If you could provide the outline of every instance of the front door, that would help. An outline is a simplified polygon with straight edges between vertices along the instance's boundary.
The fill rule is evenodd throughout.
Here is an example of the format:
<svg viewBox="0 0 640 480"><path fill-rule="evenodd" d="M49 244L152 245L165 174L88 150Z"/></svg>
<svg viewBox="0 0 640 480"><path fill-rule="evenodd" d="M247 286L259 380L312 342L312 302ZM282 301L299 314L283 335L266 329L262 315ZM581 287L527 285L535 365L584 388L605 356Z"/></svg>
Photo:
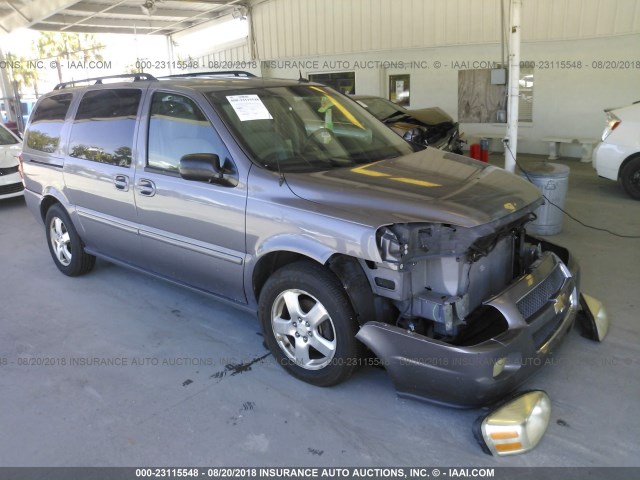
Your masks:
<svg viewBox="0 0 640 480"><path fill-rule="evenodd" d="M137 170L134 186L142 251L141 262L146 269L161 275L242 303L246 302L243 287L243 275L245 248L245 227L246 183L241 177L235 186L226 186L203 182L184 180L179 173L179 161L183 155L197 153L215 153L229 170L234 168L230 154L214 128L193 99L181 94L164 91L153 92L144 109L148 112L148 130L145 165Z"/></svg>

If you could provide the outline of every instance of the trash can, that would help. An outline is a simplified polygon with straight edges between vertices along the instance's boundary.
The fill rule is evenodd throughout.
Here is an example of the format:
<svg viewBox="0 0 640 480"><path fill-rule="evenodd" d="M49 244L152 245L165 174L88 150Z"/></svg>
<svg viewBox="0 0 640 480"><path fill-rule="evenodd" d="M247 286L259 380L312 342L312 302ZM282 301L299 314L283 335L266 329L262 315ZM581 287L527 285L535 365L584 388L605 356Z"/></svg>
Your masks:
<svg viewBox="0 0 640 480"><path fill-rule="evenodd" d="M490 140L487 138L481 138L480 141L480 145L481 153L480 160L486 163L488 163L489 152L489 148Z"/></svg>
<svg viewBox="0 0 640 480"><path fill-rule="evenodd" d="M570 169L564 165L544 162L546 163L530 164L524 166L524 171L520 169L520 175L534 184L546 198L545 203L538 208L535 212L537 219L527 226L527 231L532 234L537 235L554 235L560 233L562 229L563 213L560 209L550 203L552 203L564 209Z"/></svg>

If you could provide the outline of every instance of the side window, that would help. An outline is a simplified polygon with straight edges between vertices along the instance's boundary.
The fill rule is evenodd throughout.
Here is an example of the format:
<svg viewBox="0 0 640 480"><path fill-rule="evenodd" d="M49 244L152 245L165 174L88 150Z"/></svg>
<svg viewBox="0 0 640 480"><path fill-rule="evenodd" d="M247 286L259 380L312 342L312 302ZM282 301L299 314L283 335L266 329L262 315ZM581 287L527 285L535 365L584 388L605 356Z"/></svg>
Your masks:
<svg viewBox="0 0 640 480"><path fill-rule="evenodd" d="M72 98L72 94L68 93L53 96L42 99L33 113L31 123L27 132L26 145L29 148L47 153L58 153L60 142L60 135L64 124L64 120L70 105Z"/></svg>
<svg viewBox="0 0 640 480"><path fill-rule="evenodd" d="M73 125L70 138L69 155L77 158L124 167L131 166L134 131L138 108L141 97L141 89L106 89L86 92L79 105Z"/></svg>
<svg viewBox="0 0 640 480"><path fill-rule="evenodd" d="M162 92L153 93L149 122L147 166L173 172L178 172L180 158L186 154L201 153L216 153L223 162L229 155L221 140L198 106L190 99L184 96L172 93Z"/></svg>

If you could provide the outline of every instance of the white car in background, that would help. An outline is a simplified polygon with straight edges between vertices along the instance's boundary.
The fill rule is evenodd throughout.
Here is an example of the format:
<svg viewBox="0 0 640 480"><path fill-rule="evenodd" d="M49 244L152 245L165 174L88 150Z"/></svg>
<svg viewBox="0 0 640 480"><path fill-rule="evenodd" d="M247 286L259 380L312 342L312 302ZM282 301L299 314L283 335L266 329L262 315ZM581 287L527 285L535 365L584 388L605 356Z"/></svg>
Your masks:
<svg viewBox="0 0 640 480"><path fill-rule="evenodd" d="M602 136L602 142L597 145L593 155L593 165L599 176L613 180L618 180L628 195L635 199L640 201L640 101L627 107L606 111L607 124Z"/></svg>
<svg viewBox="0 0 640 480"><path fill-rule="evenodd" d="M21 177L19 173L19 162L18 157L22 150L22 141L4 126L0 124L0 200L23 195L24 188Z"/></svg>

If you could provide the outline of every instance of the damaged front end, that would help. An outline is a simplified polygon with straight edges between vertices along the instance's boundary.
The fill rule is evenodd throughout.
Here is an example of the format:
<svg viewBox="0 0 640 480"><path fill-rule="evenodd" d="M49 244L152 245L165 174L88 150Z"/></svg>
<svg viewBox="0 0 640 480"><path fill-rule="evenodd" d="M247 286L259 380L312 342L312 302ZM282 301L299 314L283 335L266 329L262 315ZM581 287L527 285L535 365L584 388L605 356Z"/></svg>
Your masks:
<svg viewBox="0 0 640 480"><path fill-rule="evenodd" d="M508 395L538 369L571 328L581 303L579 291L579 267L564 248L526 235L525 226L533 217L532 213L519 212L498 222L467 228L444 224L408 223L381 227L376 234L382 262L361 262L375 295L393 303L398 318L365 322L357 335L383 362L400 396L416 398L457 407L475 407L489 405Z"/></svg>

